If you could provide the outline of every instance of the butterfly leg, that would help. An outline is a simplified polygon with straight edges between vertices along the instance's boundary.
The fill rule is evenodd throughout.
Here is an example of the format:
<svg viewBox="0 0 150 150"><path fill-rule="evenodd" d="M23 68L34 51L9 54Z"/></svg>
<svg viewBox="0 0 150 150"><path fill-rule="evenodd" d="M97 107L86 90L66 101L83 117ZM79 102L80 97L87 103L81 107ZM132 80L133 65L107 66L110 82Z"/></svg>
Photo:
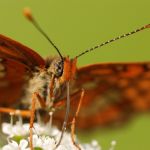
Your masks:
<svg viewBox="0 0 150 150"><path fill-rule="evenodd" d="M0 112L3 113L9 114L12 113L15 115L18 115L18 109L7 108L5 107L0 107ZM30 117L30 110L19 110L19 115L21 115L23 117Z"/></svg>
<svg viewBox="0 0 150 150"><path fill-rule="evenodd" d="M74 146L77 147L78 150L81 150L80 146L75 142L75 135L74 137L75 133L75 129L76 119L78 116L82 103L82 102L84 95L85 92L83 88L81 94L80 98L76 112L74 117L73 118L71 125L71 138Z"/></svg>
<svg viewBox="0 0 150 150"><path fill-rule="evenodd" d="M30 146L31 150L33 150L33 140L32 142L33 138L33 131L34 125L33 125L35 117L35 111L36 107L35 109L36 103L37 100L40 104L42 108L45 108L46 106L46 104L44 100L39 94L38 92L34 92L32 96L31 110L31 114L30 117L31 115L30 120Z"/></svg>
<svg viewBox="0 0 150 150"><path fill-rule="evenodd" d="M31 107L31 111L30 124L30 140L29 141L30 145L30 149L33 150L33 130L34 126L33 126L35 115L35 109L36 101L37 97L35 92L32 96L32 102Z"/></svg>

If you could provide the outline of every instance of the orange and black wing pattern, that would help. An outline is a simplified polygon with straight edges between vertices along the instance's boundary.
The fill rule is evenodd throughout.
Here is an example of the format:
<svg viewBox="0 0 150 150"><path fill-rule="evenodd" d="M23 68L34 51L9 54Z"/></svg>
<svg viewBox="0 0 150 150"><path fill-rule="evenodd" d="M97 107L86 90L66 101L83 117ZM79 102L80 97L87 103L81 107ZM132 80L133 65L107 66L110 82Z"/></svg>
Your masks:
<svg viewBox="0 0 150 150"><path fill-rule="evenodd" d="M41 66L45 65L45 61L44 60L41 56L31 49L27 47L16 41L2 35L0 35L0 58L9 58L20 62L21 63L22 63L29 67L27 68L34 69L35 69L35 66Z"/></svg>
<svg viewBox="0 0 150 150"><path fill-rule="evenodd" d="M83 88L85 91L85 96L84 96L80 112L77 120L77 126L80 128L89 128L97 126L104 126L102 127L111 126L118 126L126 121L132 116L141 112L145 112L150 110L150 63L110 63L106 64L95 64L83 67L78 69L76 79L73 84L73 90L79 90ZM71 95L71 111L72 117L77 108L80 97L80 92L76 92L78 93ZM63 114L61 111L58 115L62 114Z"/></svg>
<svg viewBox="0 0 150 150"><path fill-rule="evenodd" d="M2 35L0 35L0 106L9 106L16 103L19 99L22 93L23 85L26 80L25 79L26 74L33 71L34 70L36 66L43 66L45 63L44 59L35 52L29 48L13 40Z"/></svg>

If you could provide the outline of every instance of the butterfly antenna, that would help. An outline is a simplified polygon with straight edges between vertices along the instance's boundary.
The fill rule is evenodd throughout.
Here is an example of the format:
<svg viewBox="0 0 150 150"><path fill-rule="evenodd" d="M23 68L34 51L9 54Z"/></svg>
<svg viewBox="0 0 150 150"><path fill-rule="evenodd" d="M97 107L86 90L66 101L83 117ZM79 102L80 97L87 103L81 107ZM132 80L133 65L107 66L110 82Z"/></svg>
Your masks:
<svg viewBox="0 0 150 150"><path fill-rule="evenodd" d="M35 19L36 18L33 18L31 11L29 8L25 8L23 12L24 12L25 17L30 21L41 34L47 39L56 50L61 58L63 62L63 57L60 52L58 48L56 46L52 41L42 29Z"/></svg>
<svg viewBox="0 0 150 150"><path fill-rule="evenodd" d="M91 48L84 51L75 57L77 58L83 55L96 49L108 44L120 39L131 35L143 30L147 28L150 28L150 24L149 24L147 25L146 25L133 31L122 35L107 41L101 44L95 46Z"/></svg>

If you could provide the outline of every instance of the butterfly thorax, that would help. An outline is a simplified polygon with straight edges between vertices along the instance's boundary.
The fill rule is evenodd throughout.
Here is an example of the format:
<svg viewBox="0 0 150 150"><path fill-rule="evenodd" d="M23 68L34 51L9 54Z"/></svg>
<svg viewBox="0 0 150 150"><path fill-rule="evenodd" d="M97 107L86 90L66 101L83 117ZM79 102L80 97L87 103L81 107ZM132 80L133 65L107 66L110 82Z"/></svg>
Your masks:
<svg viewBox="0 0 150 150"><path fill-rule="evenodd" d="M29 79L28 86L24 89L26 89L24 99L23 97L23 102L28 103L29 106L31 106L32 97L34 93L38 93L41 98L43 99L46 104L46 109L52 108L54 102L57 101L58 101L65 97L66 93L65 89L66 87L66 82L67 82L71 81L74 77L76 70L76 59L71 60L68 58L64 58L64 61L63 61L59 58L49 59L49 58L45 60L46 64L45 67L41 68L37 68L35 72L33 74L32 78ZM41 108L40 104L37 99L36 106L36 108Z"/></svg>
<svg viewBox="0 0 150 150"><path fill-rule="evenodd" d="M47 107L50 108L52 107L53 103L54 100L59 97L60 93L59 90L63 83L59 81L59 76L62 75L62 67L61 60L56 58L57 59L48 59L46 60L46 64L44 68L37 68L35 72L32 74L32 78L30 78L27 86L25 89L25 95L23 98L23 103L29 103L29 106L32 100L32 97L34 93L38 93L38 94L46 104ZM40 104L37 99L36 104L36 108L41 108ZM53 87L51 90L50 86L52 82L53 83ZM51 97L50 93L53 93L53 97Z"/></svg>

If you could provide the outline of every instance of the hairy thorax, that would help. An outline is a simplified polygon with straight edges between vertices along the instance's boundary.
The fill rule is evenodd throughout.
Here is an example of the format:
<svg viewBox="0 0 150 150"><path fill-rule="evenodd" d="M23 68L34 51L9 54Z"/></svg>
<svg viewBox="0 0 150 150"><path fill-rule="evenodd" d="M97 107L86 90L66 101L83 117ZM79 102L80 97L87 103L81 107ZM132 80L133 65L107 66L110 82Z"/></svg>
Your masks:
<svg viewBox="0 0 150 150"><path fill-rule="evenodd" d="M31 106L31 103L33 96L34 93L38 93L39 96L43 99L46 104L46 109L48 109L52 107L53 106L53 102L60 98L60 96L64 93L61 93L64 86L60 81L59 78L53 78L53 73L54 69L53 62L57 61L59 60L55 59L52 61L51 61L48 60L49 65L44 68L37 68L37 71L33 73L32 78L29 78L28 82L25 87L24 89L25 89L24 95L22 101L26 106ZM36 99L36 109L41 108L40 104L37 98ZM51 90L50 86L53 81L53 87ZM53 97L50 96L51 91L53 93Z"/></svg>

